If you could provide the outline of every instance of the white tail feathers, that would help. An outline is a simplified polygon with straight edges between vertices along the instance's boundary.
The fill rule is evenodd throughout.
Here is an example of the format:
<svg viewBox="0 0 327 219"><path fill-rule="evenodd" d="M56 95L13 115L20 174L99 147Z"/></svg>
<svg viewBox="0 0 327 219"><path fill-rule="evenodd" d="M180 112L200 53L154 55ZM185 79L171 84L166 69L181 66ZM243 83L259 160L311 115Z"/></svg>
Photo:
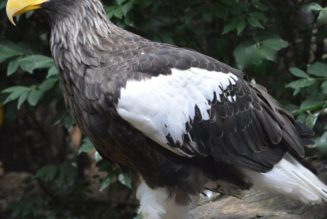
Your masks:
<svg viewBox="0 0 327 219"><path fill-rule="evenodd" d="M276 164L272 170L266 173L260 173L248 170L244 170L245 174L250 177L255 187L263 189L267 189L281 193L283 193L307 203L318 203L323 200L327 201L327 186L323 183L310 171L302 165L295 159L291 155L287 153L284 157L280 162Z"/></svg>

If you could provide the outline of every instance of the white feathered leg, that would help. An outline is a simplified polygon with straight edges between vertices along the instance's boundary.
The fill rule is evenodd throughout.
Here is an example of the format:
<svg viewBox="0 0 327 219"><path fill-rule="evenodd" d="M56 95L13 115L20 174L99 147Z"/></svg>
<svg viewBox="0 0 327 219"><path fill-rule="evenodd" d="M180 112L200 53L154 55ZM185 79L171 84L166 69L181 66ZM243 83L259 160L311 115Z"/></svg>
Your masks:
<svg viewBox="0 0 327 219"><path fill-rule="evenodd" d="M171 195L166 188L161 188L151 189L143 180L138 187L136 195L140 202L140 210L142 214L144 219L187 219L189 210L197 201L197 197L191 197L192 201L187 205L178 205L175 201L175 195Z"/></svg>
<svg viewBox="0 0 327 219"><path fill-rule="evenodd" d="M144 219L162 219L166 212L165 205L166 200L169 198L166 189L162 188L159 188L154 190L147 186L145 182L143 181L142 181L137 190L136 195L140 202L140 210L142 214Z"/></svg>

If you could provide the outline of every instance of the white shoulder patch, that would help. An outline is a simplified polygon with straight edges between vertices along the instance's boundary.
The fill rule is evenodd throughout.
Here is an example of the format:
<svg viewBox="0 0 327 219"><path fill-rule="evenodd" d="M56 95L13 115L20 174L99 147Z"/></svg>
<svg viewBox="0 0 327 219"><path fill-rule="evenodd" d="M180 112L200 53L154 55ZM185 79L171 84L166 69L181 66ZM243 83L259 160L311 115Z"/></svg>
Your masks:
<svg viewBox="0 0 327 219"><path fill-rule="evenodd" d="M181 155L188 156L192 156L178 149L172 149L168 144L166 136L170 136L176 143L183 143L183 137L186 132L186 123L193 119L195 115L195 106L198 107L204 120L208 120L210 107L209 101L213 100L216 93L217 101L221 101L220 96L229 85L234 85L239 78L231 73L216 72L193 67L185 70L172 69L172 74L168 75L161 75L140 81L133 80L127 82L126 87L121 89L121 93L117 106L117 110L119 115L151 139L170 150ZM226 96L227 100L231 102L236 102L236 96Z"/></svg>

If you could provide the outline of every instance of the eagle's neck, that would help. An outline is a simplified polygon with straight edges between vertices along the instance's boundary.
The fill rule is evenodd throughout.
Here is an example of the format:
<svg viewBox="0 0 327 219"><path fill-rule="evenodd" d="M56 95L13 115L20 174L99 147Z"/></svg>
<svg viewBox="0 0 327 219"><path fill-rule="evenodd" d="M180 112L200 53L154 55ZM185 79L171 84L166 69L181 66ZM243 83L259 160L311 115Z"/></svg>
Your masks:
<svg viewBox="0 0 327 219"><path fill-rule="evenodd" d="M109 21L101 3L99 0L81 0L78 4L70 5L70 10L58 8L57 10L49 10L49 14L51 27L51 37L50 41L52 54L59 70L72 73L81 74L81 66L98 67L103 62L105 62L104 57L109 56L111 51L117 48L118 41L122 41L124 37L127 37L132 34L116 26ZM109 53L105 56L104 53Z"/></svg>

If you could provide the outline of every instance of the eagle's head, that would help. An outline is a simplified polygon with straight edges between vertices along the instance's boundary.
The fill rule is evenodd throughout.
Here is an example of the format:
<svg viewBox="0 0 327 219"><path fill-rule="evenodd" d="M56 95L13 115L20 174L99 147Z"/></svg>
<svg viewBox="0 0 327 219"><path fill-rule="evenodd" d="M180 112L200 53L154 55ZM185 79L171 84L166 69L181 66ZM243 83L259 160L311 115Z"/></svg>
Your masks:
<svg viewBox="0 0 327 219"><path fill-rule="evenodd" d="M6 8L7 15L10 21L15 25L14 20L15 16L23 14L30 11L37 10L44 11L50 21L52 20L69 16L77 12L81 12L80 10L91 8L96 5L96 6L101 5L100 0L8 0Z"/></svg>

